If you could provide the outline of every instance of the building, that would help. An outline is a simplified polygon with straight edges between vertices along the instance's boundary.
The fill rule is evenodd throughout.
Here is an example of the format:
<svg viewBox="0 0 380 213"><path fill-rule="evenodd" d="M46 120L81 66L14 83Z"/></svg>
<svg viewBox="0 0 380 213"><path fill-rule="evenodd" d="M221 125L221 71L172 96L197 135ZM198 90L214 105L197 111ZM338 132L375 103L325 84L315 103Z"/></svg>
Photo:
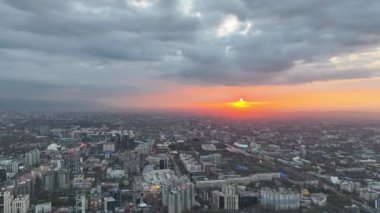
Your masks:
<svg viewBox="0 0 380 213"><path fill-rule="evenodd" d="M361 186L360 182L348 181L342 181L339 185L341 190L347 192L352 193L360 188Z"/></svg>
<svg viewBox="0 0 380 213"><path fill-rule="evenodd" d="M175 177L175 173L174 171L170 169L156 170L152 170L152 169L149 165L144 168L143 175L143 181L141 184L144 191L155 191L161 189L161 188L170 178Z"/></svg>
<svg viewBox="0 0 380 213"><path fill-rule="evenodd" d="M87 208L88 204L86 197L86 195L84 194L80 194L79 196L79 193L76 197L76 199L75 212L86 213Z"/></svg>
<svg viewBox="0 0 380 213"><path fill-rule="evenodd" d="M19 170L19 162L16 160L2 160L1 162L0 160L0 165L5 167L6 168L7 176L13 176L17 174ZM7 175L9 174L14 174L12 175Z"/></svg>
<svg viewBox="0 0 380 213"><path fill-rule="evenodd" d="M60 169L62 170L55 171L55 175L57 176L56 180L58 180L58 182L57 184L59 189L68 189L70 186L70 176L69 171L65 169Z"/></svg>
<svg viewBox="0 0 380 213"><path fill-rule="evenodd" d="M222 191L214 190L212 193L213 204L216 208L220 209L229 210L239 210L239 196L236 189L236 186L232 185L226 185L222 187Z"/></svg>
<svg viewBox="0 0 380 213"><path fill-rule="evenodd" d="M18 195L12 202L11 209L12 213L27 213L29 209L29 195Z"/></svg>
<svg viewBox="0 0 380 213"><path fill-rule="evenodd" d="M25 154L25 165L28 166L32 166L40 162L40 151L38 149L34 149L36 150L33 150Z"/></svg>
<svg viewBox="0 0 380 213"><path fill-rule="evenodd" d="M256 143L253 141L251 141L249 147L251 152L256 154L261 152L261 145L257 143Z"/></svg>
<svg viewBox="0 0 380 213"><path fill-rule="evenodd" d="M1 168L0 166L0 182L5 182L7 179L7 174L6 167L2 166Z"/></svg>
<svg viewBox="0 0 380 213"><path fill-rule="evenodd" d="M373 201L379 198L379 192L375 190L369 189L365 189L360 192L360 198L361 198L367 201Z"/></svg>
<svg viewBox="0 0 380 213"><path fill-rule="evenodd" d="M21 177L18 181L16 187L16 195L28 195L32 194L33 190L33 182L31 178L29 178Z"/></svg>
<svg viewBox="0 0 380 213"><path fill-rule="evenodd" d="M155 165L159 168L157 169L166 169L168 168L169 156L166 154L160 154L156 155L149 155L146 160L147 160L149 164Z"/></svg>
<svg viewBox="0 0 380 213"><path fill-rule="evenodd" d="M380 199L376 199L378 200L375 200L375 207L376 209L380 209Z"/></svg>
<svg viewBox="0 0 380 213"><path fill-rule="evenodd" d="M45 202L47 203L43 203L37 204L35 206L35 213L51 213L52 211L52 207L51 202Z"/></svg>
<svg viewBox="0 0 380 213"><path fill-rule="evenodd" d="M104 213L113 212L115 212L116 204L116 200L112 197L105 197L104 200L104 204L103 202L104 208Z"/></svg>
<svg viewBox="0 0 380 213"><path fill-rule="evenodd" d="M258 193L251 192L247 191L243 190L245 191L239 191L239 209L243 209L252 207L252 206L257 204L258 202Z"/></svg>
<svg viewBox="0 0 380 213"><path fill-rule="evenodd" d="M360 209L359 206L358 206L354 204L350 205L352 206L344 206L344 212L349 213L360 213Z"/></svg>
<svg viewBox="0 0 380 213"><path fill-rule="evenodd" d="M216 146L213 144L202 144L201 147L203 150L208 151L216 151Z"/></svg>
<svg viewBox="0 0 380 213"><path fill-rule="evenodd" d="M103 145L103 152L109 152L107 153L115 152L115 143L109 142L105 143Z"/></svg>
<svg viewBox="0 0 380 213"><path fill-rule="evenodd" d="M124 169L119 169L107 168L106 173L107 180L108 179L121 179L125 177L126 176L125 171Z"/></svg>
<svg viewBox="0 0 380 213"><path fill-rule="evenodd" d="M150 139L145 142L137 141L135 142L138 144L135 148L135 152L136 150L139 154L143 154L147 155L151 153L153 149L153 144L154 146L155 141L154 139Z"/></svg>
<svg viewBox="0 0 380 213"><path fill-rule="evenodd" d="M109 197L113 197L114 198L116 202L116 206L119 206L117 207L121 206L122 202L121 190L118 188L111 188L113 189L109 189L108 192Z"/></svg>
<svg viewBox="0 0 380 213"><path fill-rule="evenodd" d="M123 160L124 162L123 167L127 174L128 173L138 173L140 170L140 166L139 168L140 162L140 157L138 153L139 152L133 151L127 151L129 152L125 152L123 156Z"/></svg>
<svg viewBox="0 0 380 213"><path fill-rule="evenodd" d="M53 152L57 152L59 148L60 148L58 144L54 143L50 144L47 148L47 150Z"/></svg>
<svg viewBox="0 0 380 213"><path fill-rule="evenodd" d="M192 183L185 177L180 178L176 177L173 177L165 183L162 189L162 199L163 205L168 207L169 213L179 213L185 210L190 211L195 204L195 199L194 184Z"/></svg>
<svg viewBox="0 0 380 213"><path fill-rule="evenodd" d="M70 175L78 175L82 173L82 159L79 155L75 154L67 154L63 156L62 164L64 169L66 169L69 171Z"/></svg>
<svg viewBox="0 0 380 213"><path fill-rule="evenodd" d="M52 171L47 171L49 172L45 172L42 176L43 190L46 191L52 191L54 186L54 172Z"/></svg>
<svg viewBox="0 0 380 213"><path fill-rule="evenodd" d="M208 162L213 164L215 165L219 165L221 161L222 155L218 153L213 153L215 154L202 155L200 156L200 160L204 162Z"/></svg>
<svg viewBox="0 0 380 213"><path fill-rule="evenodd" d="M244 177L235 177L223 179L215 180L210 180L198 181L196 182L196 186L197 188L216 187L222 187L223 185L230 184L248 184L252 182L264 181L265 180L279 179L281 175L279 172L277 173L261 173L248 176Z"/></svg>
<svg viewBox="0 0 380 213"><path fill-rule="evenodd" d="M173 190L169 192L168 207L168 212L171 213L181 213L182 211L181 194L177 190Z"/></svg>
<svg viewBox="0 0 380 213"><path fill-rule="evenodd" d="M9 191L3 190L0 193L0 212L7 213L11 213L11 205L13 200L13 196Z"/></svg>
<svg viewBox="0 0 380 213"><path fill-rule="evenodd" d="M322 193L315 193L311 194L310 198L313 204L319 206L325 206L327 201L327 195L326 195Z"/></svg>
<svg viewBox="0 0 380 213"><path fill-rule="evenodd" d="M180 153L179 156L179 157L181 161L184 165L186 169L189 173L200 173L204 172L203 167L192 155L184 153Z"/></svg>
<svg viewBox="0 0 380 213"><path fill-rule="evenodd" d="M300 198L301 196L299 192L289 190L282 188L278 190L273 190L267 187L263 187L260 192L261 200L261 204L263 207L275 210L289 210L296 209L300 208Z"/></svg>
<svg viewBox="0 0 380 213"><path fill-rule="evenodd" d="M42 174L42 176L43 190L48 191L58 190L63 189L68 189L70 185L70 176L69 171L65 169L60 169L62 170L50 171L46 172Z"/></svg>

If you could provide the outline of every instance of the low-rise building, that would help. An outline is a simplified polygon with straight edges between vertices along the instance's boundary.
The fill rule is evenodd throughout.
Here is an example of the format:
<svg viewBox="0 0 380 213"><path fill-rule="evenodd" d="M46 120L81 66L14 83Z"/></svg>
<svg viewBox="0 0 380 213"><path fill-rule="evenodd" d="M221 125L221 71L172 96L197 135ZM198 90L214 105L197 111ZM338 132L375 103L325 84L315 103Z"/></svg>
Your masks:
<svg viewBox="0 0 380 213"><path fill-rule="evenodd" d="M29 209L30 202L29 197L29 195L19 195L12 201L11 208L12 213L27 213Z"/></svg>
<svg viewBox="0 0 380 213"><path fill-rule="evenodd" d="M313 204L319 206L325 206L327 201L327 195L326 195L322 193L315 193L311 194L310 198Z"/></svg>
<svg viewBox="0 0 380 213"><path fill-rule="evenodd" d="M51 202L45 202L47 203L43 203L37 204L35 206L35 213L48 213L52 212L52 207Z"/></svg>

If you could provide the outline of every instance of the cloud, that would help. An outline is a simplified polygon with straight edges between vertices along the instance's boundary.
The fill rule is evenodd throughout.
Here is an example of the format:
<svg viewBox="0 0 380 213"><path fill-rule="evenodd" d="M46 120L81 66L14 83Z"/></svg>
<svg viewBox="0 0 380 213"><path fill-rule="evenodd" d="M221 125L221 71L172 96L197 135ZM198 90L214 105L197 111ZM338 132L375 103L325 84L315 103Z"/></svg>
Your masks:
<svg viewBox="0 0 380 213"><path fill-rule="evenodd" d="M131 94L165 89L165 83L174 81L189 84L218 85L240 85L289 84L340 79L370 78L379 75L380 64L374 54L371 61L363 54L380 46L380 18L378 14L380 2L376 0L361 1L355 0L322 1L318 0L288 0L278 1L258 0L216 1L188 0L142 0L42 1L5 0L0 2L0 82L8 87L15 82L21 86L19 90L13 89L8 93L0 93L2 97L20 96L38 99L42 96L55 100L69 96L73 99L97 99L126 91ZM332 58L343 60L349 54L359 56L350 67L338 67ZM39 89L44 85L49 89Z"/></svg>

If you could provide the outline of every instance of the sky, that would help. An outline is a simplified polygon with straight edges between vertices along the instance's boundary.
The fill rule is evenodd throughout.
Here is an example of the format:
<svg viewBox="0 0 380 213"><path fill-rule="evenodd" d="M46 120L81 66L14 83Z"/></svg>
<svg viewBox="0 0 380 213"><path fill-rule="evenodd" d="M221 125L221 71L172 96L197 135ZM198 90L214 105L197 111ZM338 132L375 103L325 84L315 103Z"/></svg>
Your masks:
<svg viewBox="0 0 380 213"><path fill-rule="evenodd" d="M29 1L19 0L0 0L0 109L7 110L110 111L138 110L143 111L183 111L222 115L262 115L274 112L351 111L380 112L380 1L376 0L221 0L70 0L60 1L38 0ZM227 104L241 99L254 103L251 107L243 109Z"/></svg>

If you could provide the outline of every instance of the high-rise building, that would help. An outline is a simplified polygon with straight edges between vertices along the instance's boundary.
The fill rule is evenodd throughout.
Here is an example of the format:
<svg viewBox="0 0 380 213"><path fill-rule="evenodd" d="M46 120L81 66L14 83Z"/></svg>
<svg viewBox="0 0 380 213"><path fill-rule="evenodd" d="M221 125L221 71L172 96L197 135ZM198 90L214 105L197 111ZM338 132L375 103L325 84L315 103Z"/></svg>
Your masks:
<svg viewBox="0 0 380 213"><path fill-rule="evenodd" d="M32 166L40 162L40 151L38 149L34 149L36 150L33 150L25 154L25 165L28 166Z"/></svg>
<svg viewBox="0 0 380 213"><path fill-rule="evenodd" d="M16 195L31 195L33 192L33 183L32 179L23 177L19 179L16 186Z"/></svg>
<svg viewBox="0 0 380 213"><path fill-rule="evenodd" d="M163 195L162 201L164 206L168 206L169 211L170 213L174 213L181 212L185 210L190 211L193 206L194 206L195 202L194 184L189 181L188 178L184 177L180 178L174 177L173 178L167 181L164 185L162 191L162 197Z"/></svg>
<svg viewBox="0 0 380 213"><path fill-rule="evenodd" d="M263 207L272 209L277 210L285 210L298 209L300 206L300 198L301 196L299 192L289 190L282 188L278 190L273 190L269 188L266 187L261 189L260 193L261 197L261 204Z"/></svg>
<svg viewBox="0 0 380 213"><path fill-rule="evenodd" d="M59 189L68 189L70 185L70 176L69 171L65 169L61 169L61 170L56 171L56 175L58 176L57 178L58 182L57 186L58 184Z"/></svg>
<svg viewBox="0 0 380 213"><path fill-rule="evenodd" d="M0 168L0 182L5 182L7 179L7 174L6 167L2 166Z"/></svg>
<svg viewBox="0 0 380 213"><path fill-rule="evenodd" d="M218 209L231 210L238 210L239 208L239 196L236 190L236 186L232 185L225 185L222 187L222 191L214 190L212 193L213 203Z"/></svg>
<svg viewBox="0 0 380 213"><path fill-rule="evenodd" d="M118 188L111 188L113 189L109 189L108 193L111 198L112 196L115 200L116 204L116 206L120 206L122 201L121 198L121 190Z"/></svg>
<svg viewBox="0 0 380 213"><path fill-rule="evenodd" d="M380 209L380 199L376 199L378 200L375 200L375 207L376 209Z"/></svg>
<svg viewBox="0 0 380 213"><path fill-rule="evenodd" d="M7 213L11 213L11 206L13 199L13 195L9 192L11 191L3 190L0 193L0 212Z"/></svg>
<svg viewBox="0 0 380 213"><path fill-rule="evenodd" d="M79 194L81 195L77 195L76 200L75 213L85 213L87 209L87 202L88 204L87 199L85 194Z"/></svg>
<svg viewBox="0 0 380 213"><path fill-rule="evenodd" d="M54 187L54 172L52 171L47 171L49 172L45 172L42 177L43 186L43 190L48 191L52 191Z"/></svg>
<svg viewBox="0 0 380 213"><path fill-rule="evenodd" d="M134 151L128 151L127 153L126 151L123 157L124 162L123 167L127 174L128 173L137 173L141 170L139 168L140 162L140 156L138 152Z"/></svg>
<svg viewBox="0 0 380 213"><path fill-rule="evenodd" d="M116 200L112 197L105 197L104 200L104 213L108 213L115 212L116 204Z"/></svg>
<svg viewBox="0 0 380 213"><path fill-rule="evenodd" d="M68 171L69 170L63 169L60 170L52 171L45 172L42 176L43 189L46 191L50 191L64 189L68 189L70 185L70 175Z"/></svg>
<svg viewBox="0 0 380 213"><path fill-rule="evenodd" d="M0 161L0 165L5 167L6 168L6 172L9 173L17 174L18 172L19 166L19 162L16 160L2 160L4 161Z"/></svg>
<svg viewBox="0 0 380 213"><path fill-rule="evenodd" d="M27 213L29 209L30 202L29 199L29 195L18 195L12 202L11 208L12 213Z"/></svg>
<svg viewBox="0 0 380 213"><path fill-rule="evenodd" d="M171 190L169 194L168 205L168 212L171 213L181 213L182 211L182 200L181 193L179 191L175 190Z"/></svg>
<svg viewBox="0 0 380 213"><path fill-rule="evenodd" d="M72 175L78 175L82 173L82 167L81 169L82 161L82 160L80 156L76 154L67 154L63 156L62 164L64 169L68 169L69 173Z"/></svg>

